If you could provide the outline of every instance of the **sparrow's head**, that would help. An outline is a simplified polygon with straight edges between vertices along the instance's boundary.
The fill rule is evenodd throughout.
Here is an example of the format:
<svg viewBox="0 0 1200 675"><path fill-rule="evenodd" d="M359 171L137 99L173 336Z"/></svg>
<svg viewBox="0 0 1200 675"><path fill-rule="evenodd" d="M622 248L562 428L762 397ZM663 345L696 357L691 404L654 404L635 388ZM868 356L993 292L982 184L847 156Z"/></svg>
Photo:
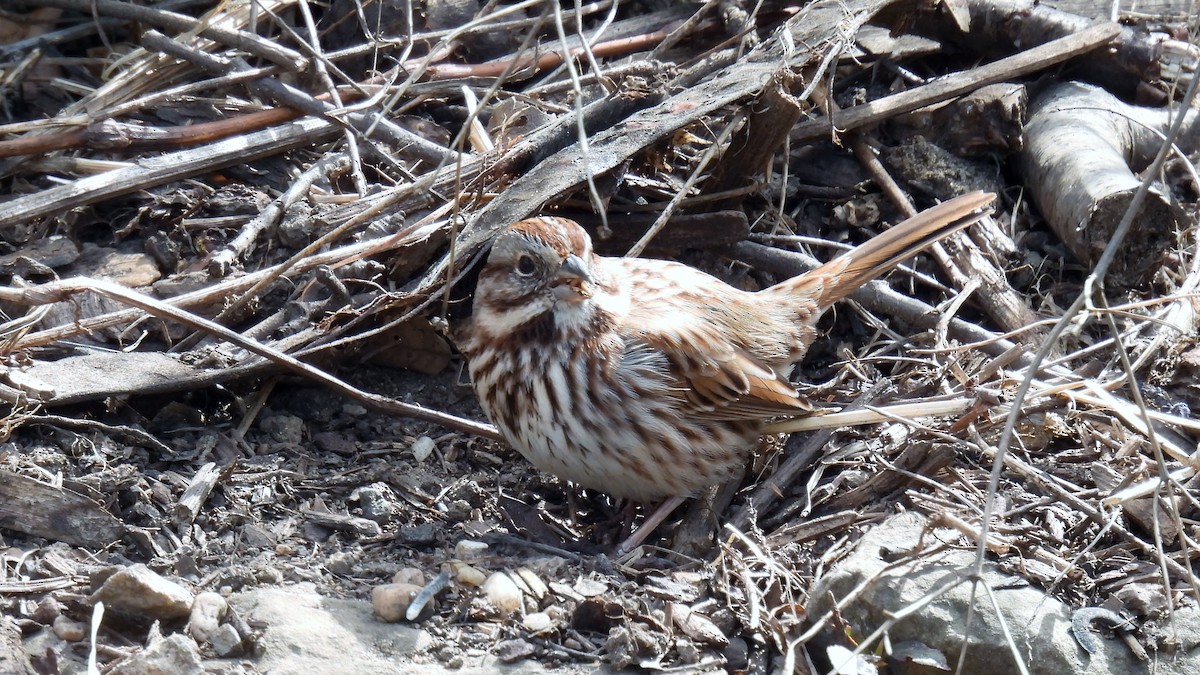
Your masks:
<svg viewBox="0 0 1200 675"><path fill-rule="evenodd" d="M506 228L495 240L479 279L474 302L474 314L477 323L484 321L498 332L510 333L536 320L545 323L553 319L551 326L575 323L591 314L593 297L600 289L590 237L576 222L564 218L541 217L521 221Z"/></svg>

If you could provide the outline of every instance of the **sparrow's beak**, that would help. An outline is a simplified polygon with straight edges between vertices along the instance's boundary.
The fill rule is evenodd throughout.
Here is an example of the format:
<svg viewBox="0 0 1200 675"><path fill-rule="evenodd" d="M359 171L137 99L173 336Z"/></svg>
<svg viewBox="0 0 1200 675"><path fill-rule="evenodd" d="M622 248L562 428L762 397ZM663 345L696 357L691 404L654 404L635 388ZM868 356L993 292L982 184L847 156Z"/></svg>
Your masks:
<svg viewBox="0 0 1200 675"><path fill-rule="evenodd" d="M594 280L588 271L586 263L577 255L571 254L563 263L551 282L552 289L557 299L570 302L580 302L592 296Z"/></svg>

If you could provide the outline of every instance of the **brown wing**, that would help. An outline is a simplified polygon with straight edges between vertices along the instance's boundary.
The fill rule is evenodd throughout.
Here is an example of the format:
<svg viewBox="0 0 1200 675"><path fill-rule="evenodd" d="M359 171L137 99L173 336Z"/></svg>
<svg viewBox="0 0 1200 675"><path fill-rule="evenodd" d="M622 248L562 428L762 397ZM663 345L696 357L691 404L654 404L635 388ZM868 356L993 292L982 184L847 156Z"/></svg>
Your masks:
<svg viewBox="0 0 1200 675"><path fill-rule="evenodd" d="M738 291L699 271L676 263L625 259L617 267L631 287L633 302L620 326L629 352L648 348L665 356L676 387L694 414L719 419L758 419L813 411L813 406L786 380L785 370L790 364L790 342L796 338L786 326L771 331L771 320L750 316L755 300L751 294Z"/></svg>

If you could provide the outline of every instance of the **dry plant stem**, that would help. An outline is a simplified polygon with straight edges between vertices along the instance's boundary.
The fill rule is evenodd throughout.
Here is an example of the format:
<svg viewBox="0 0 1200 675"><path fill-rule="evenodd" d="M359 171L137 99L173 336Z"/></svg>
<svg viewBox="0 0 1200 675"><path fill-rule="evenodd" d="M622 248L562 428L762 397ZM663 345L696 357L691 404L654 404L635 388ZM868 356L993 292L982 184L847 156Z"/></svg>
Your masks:
<svg viewBox="0 0 1200 675"><path fill-rule="evenodd" d="M258 94L265 96L280 104L332 122L338 125L348 125L361 133L395 145L401 152L418 160L437 165L454 159L453 153L401 127L377 114L346 110L320 98L314 97L275 78L264 78L247 82L247 86ZM254 68L239 57L227 61L151 31L142 36L146 44L172 56L185 60L215 75L249 71Z"/></svg>
<svg viewBox="0 0 1200 675"><path fill-rule="evenodd" d="M529 70L536 72L556 67L564 63L563 51L549 51L536 56L521 55L508 59L480 64L439 64L426 67L423 74L431 80L494 77L506 72L520 72ZM621 56L651 47L662 41L669 32L665 29L638 36L618 39L598 43L590 49L596 57ZM572 58L585 55L585 48L579 47L568 51Z"/></svg>
<svg viewBox="0 0 1200 675"><path fill-rule="evenodd" d="M113 19L99 19L101 20L80 23L47 33L30 37L0 45L0 60L31 53L35 50L72 41L96 32L118 26L121 23Z"/></svg>
<svg viewBox="0 0 1200 675"><path fill-rule="evenodd" d="M197 148L179 151L155 157L145 157L136 164L78 180L0 203L0 229L7 229L26 222L168 182L188 178L207 171L215 171L231 165L243 163L281 152L325 141L336 132L336 128L324 120L305 119Z"/></svg>
<svg viewBox="0 0 1200 675"><path fill-rule="evenodd" d="M326 91L325 93L335 110L343 108L343 100L328 70L337 68L326 57L321 47L320 36L307 0L300 0L298 5L310 43L299 42L311 49L313 55L312 64ZM356 135L349 130L345 130L344 136L351 171L357 194L362 195L368 192L368 184L362 168L361 158ZM285 23L278 21L278 17L273 12L269 15L278 23L286 27ZM338 74L346 81L351 79L337 69Z"/></svg>
<svg viewBox="0 0 1200 675"><path fill-rule="evenodd" d="M113 426L89 419L43 414L38 414L27 419L24 423L32 425L43 424L49 426L57 426L98 430L114 435L124 436L150 449L160 452L164 457L171 456L175 451L150 434L140 429L122 425Z"/></svg>
<svg viewBox="0 0 1200 675"><path fill-rule="evenodd" d="M296 264L294 270L281 265L269 268L178 296L161 302L178 308L182 308L213 303L252 286L266 277L277 278L289 271L304 272L319 266L337 262L356 252L379 246L377 241L358 243L318 255L309 256ZM37 347L68 339L81 334L139 320L147 315L139 309L128 309L81 320L69 325L58 326L31 333L14 344L13 349Z"/></svg>
<svg viewBox="0 0 1200 675"><path fill-rule="evenodd" d="M95 13L103 17L113 17L142 23L177 33L194 33L219 43L245 51L294 72L305 71L306 61L299 53L267 39L246 31L223 28L206 24L186 15L114 0L17 0L17 4L29 7L54 7L73 10L88 14Z"/></svg>
<svg viewBox="0 0 1200 675"><path fill-rule="evenodd" d="M937 22L927 22L933 36L952 43L967 44L979 52L1011 49L1012 45L1040 44L1048 38L1079 32L1095 22L1092 18L1071 13L1070 3L1054 3L1054 7L1032 0L969 0L963 4L970 13L970 33L964 34L958 30L946 35ZM1176 48L1183 46L1159 33L1145 30L1144 24L1136 23L1124 26L1110 48L1077 65L1085 80L1101 83L1107 89L1123 97L1133 98L1136 93L1145 94L1154 88L1146 84L1172 80L1168 71ZM1082 3L1092 16L1108 14L1108 5ZM1154 11L1154 21L1163 21L1170 3L1164 3L1159 7L1146 7L1147 12ZM1194 63L1196 55L1185 48L1182 63ZM1184 4L1176 7L1190 17L1194 15ZM1128 18L1126 10L1122 7L1122 14Z"/></svg>
<svg viewBox="0 0 1200 675"><path fill-rule="evenodd" d="M285 192L269 204L257 216L244 226L237 236L214 254L208 264L208 269L217 277L226 276L254 243L263 231L278 224L288 207L302 199L317 180L338 166L346 164L347 158L342 154L327 154L296 178Z"/></svg>
<svg viewBox="0 0 1200 675"><path fill-rule="evenodd" d="M219 336L229 342L303 376L320 382L378 411L437 423L447 427L493 440L503 440L493 427L362 391L329 374L299 360L290 355L249 339L216 323L105 280L97 279L69 279L40 286L21 289L0 289L0 300L26 305L39 305L65 300L78 293L93 292L130 305L160 318L176 321L197 330L203 330Z"/></svg>
<svg viewBox="0 0 1200 675"><path fill-rule="evenodd" d="M1021 409L1036 376L1037 366L1043 362L1061 335L1074 320L1077 313L1084 308L1091 292L1103 292L1103 280L1113 262L1122 243L1132 227L1135 215L1150 189L1152 179L1159 175L1184 121L1185 115L1177 115L1158 153L1145 173L1147 177L1135 192L1128 209L1118 226L1078 298L1066 311L1053 328L1035 357L1034 366L1026 369L1025 376L1015 392L1013 406L1006 420L995 451L995 458L989 480L985 516L994 513L1002 470L1005 465L1016 460L1008 455ZM1182 568L1158 550L1161 564L1180 574L1196 589L1197 581L1190 569ZM982 523L982 537L977 549L975 571L977 576L982 573L986 549L982 543L988 532L988 517ZM1200 80L1193 78L1180 104L1181 110L1190 110L1196 97ZM1094 520L1103 525L1105 519L1093 515ZM1171 596L1168 580L1163 583L1168 585L1167 596ZM1200 590L1196 590L1197 600L1200 600ZM1079 509L1086 513L1092 509Z"/></svg>
<svg viewBox="0 0 1200 675"><path fill-rule="evenodd" d="M214 121L175 127L159 127L128 124L106 119L90 123L85 128L61 133L32 134L12 139L0 141L0 158L27 155L41 155L59 150L82 148L98 150L158 148L195 145L279 124L302 116L303 112L290 108L274 108ZM261 76L261 70L255 70L254 76Z"/></svg>
<svg viewBox="0 0 1200 675"><path fill-rule="evenodd" d="M1077 34L1055 40L1013 56L964 72L942 77L926 85L844 110L831 120L823 119L800 123L791 133L792 142L809 141L879 123L893 116L964 94L987 84L992 84L1035 72L1093 50L1110 42L1121 30L1117 24L1100 24Z"/></svg>
<svg viewBox="0 0 1200 675"><path fill-rule="evenodd" d="M974 294L974 303L982 308L992 320L1006 331L1016 330L1036 321L1036 316L1028 308L1024 298L1011 287L1004 273L981 254L965 232L954 235L945 241L934 245L928 251L951 278L953 287L964 288L975 282L981 284L984 292ZM916 209L879 160L877 154L861 134L853 134L850 140L851 150L906 218L915 215ZM948 246L957 249L959 255L951 256L947 251Z"/></svg>
<svg viewBox="0 0 1200 675"><path fill-rule="evenodd" d="M761 83L783 65L798 67L815 60L818 47L829 40L829 35L855 30L886 4L886 0L854 0L850 2L820 0L807 6L789 21L771 38L739 60L714 73L710 65L704 64L677 77L668 86L687 88L662 102L629 115L590 139L590 165L595 172L609 171L632 155L683 126L745 96L757 93ZM585 181L579 163L579 148L575 146L565 148L542 158L532 158L530 167L484 208L478 211L459 237L457 269L462 269L502 227L526 217L540 208L547 199ZM445 275L449 260L440 260L417 292L435 294ZM816 45L809 51L794 50L791 45ZM612 97L614 103L621 103L621 97Z"/></svg>
<svg viewBox="0 0 1200 675"><path fill-rule="evenodd" d="M994 461L1002 461L1004 467L1023 479L1029 481L1062 502L1081 513L1094 523L1103 528L1107 527L1141 552L1152 556L1160 551L1154 545L1142 539L1122 525L1110 518L1086 501L1078 497L1071 491L1047 479L1046 473L1010 454L999 455L997 450L983 443L978 437L976 441L978 446L985 449L984 457L992 457ZM1192 575L1188 569L1167 557L1169 570L1184 580ZM990 504L985 504L985 516L981 522L981 541L985 541L982 536L991 531L986 514L992 513Z"/></svg>
<svg viewBox="0 0 1200 675"><path fill-rule="evenodd" d="M626 257L635 257L643 253L646 248L657 235L662 231L678 206L690 192L716 154L728 141L730 137L743 119L741 114L737 114L727 124L711 145L707 148L681 188L675 194L645 233L627 252Z"/></svg>
<svg viewBox="0 0 1200 675"><path fill-rule="evenodd" d="M709 193L721 192L743 188L770 174L772 160L787 141L789 132L802 117L801 101L790 93L800 81L799 76L784 69L776 73L755 102L751 105L747 120L735 134L729 147L714 168L705 184L705 191ZM715 203L714 209L737 208L741 199Z"/></svg>
<svg viewBox="0 0 1200 675"><path fill-rule="evenodd" d="M1163 496L1163 490L1177 489L1185 495L1188 488L1173 482L1157 434L1151 433L1148 437L1159 474L1160 486L1155 495L1157 501L1166 503L1166 508L1173 521L1176 531L1182 534L1186 532L1179 507L1175 500ZM1134 401L1142 415L1142 421L1148 427L1152 428L1152 422L1149 417L1147 408L1141 392L1141 388L1134 377L1134 370L1127 351L1119 340L1117 347L1121 363L1129 378L1129 388ZM1163 567L1164 587L1169 589L1170 585L1167 580L1166 555L1162 554L1163 548L1162 536L1156 508L1155 512L1154 529L1155 543L1160 553L1160 563ZM1196 599L1200 600L1200 581L1194 573L1189 573L1187 577ZM1113 334L1120 333L1112 313L1106 313L1105 317ZM1097 299L1106 305L1106 300L1101 293ZM1173 608L1173 602L1168 600L1168 607Z"/></svg>
<svg viewBox="0 0 1200 675"><path fill-rule="evenodd" d="M697 32L708 14L720 4L721 0L707 0L692 16L669 32L663 39L647 56L648 60L662 59L665 52L677 44L683 39L692 33Z"/></svg>

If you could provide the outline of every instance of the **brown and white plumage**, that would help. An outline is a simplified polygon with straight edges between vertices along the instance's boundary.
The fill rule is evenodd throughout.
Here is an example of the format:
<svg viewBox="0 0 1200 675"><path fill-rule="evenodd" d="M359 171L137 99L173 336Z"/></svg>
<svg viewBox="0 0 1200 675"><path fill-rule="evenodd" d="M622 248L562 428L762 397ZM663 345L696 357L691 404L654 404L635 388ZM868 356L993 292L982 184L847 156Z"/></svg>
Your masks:
<svg viewBox="0 0 1200 675"><path fill-rule="evenodd" d="M473 384L487 415L515 448L540 469L583 486L642 501L689 495L727 479L744 460L769 418L803 413L811 409L786 378L793 364L801 359L816 335L816 320L832 303L940 239L978 220L994 197L978 191L940 204L812 271L756 293L742 291L686 265L668 261L596 256L586 233L573 221L549 216L513 224L498 236L478 281L470 329L461 347L468 357Z"/></svg>

